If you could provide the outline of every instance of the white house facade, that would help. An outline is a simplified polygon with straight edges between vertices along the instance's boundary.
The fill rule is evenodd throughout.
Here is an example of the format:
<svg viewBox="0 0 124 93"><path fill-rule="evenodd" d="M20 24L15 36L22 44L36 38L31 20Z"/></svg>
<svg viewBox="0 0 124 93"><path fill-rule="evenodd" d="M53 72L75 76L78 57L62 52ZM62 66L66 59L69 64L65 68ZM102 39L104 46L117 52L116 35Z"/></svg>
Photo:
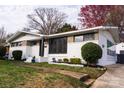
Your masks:
<svg viewBox="0 0 124 93"><path fill-rule="evenodd" d="M85 62L82 58L81 55L81 47L88 42L92 42L97 44L100 45L103 51L103 53L102 57L99 61L99 65L104 65L115 64L117 60L116 52L116 48L115 45L120 42L119 39L118 28L116 27L104 26L100 26L98 27L97 27L86 29L61 33L49 35L45 35L29 32L23 32L25 31L18 32L15 34L10 38L6 41L10 44L9 53L9 58L12 58L12 52L15 50L22 50L23 52L23 54L22 59L26 58L26 62L31 62L31 58L34 56L36 57L36 61L39 62L47 62L51 63L54 57L57 60L65 58L79 58L83 60L81 61L84 62Z"/></svg>

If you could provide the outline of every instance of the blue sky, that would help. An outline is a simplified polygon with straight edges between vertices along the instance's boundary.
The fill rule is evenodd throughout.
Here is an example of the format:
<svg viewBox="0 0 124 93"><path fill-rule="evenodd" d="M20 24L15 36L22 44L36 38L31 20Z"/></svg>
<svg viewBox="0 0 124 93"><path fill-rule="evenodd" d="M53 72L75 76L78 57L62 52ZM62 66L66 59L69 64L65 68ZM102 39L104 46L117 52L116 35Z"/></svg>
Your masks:
<svg viewBox="0 0 124 93"><path fill-rule="evenodd" d="M34 5L30 6L11 6L13 5L6 6L2 6L1 4L0 9L0 26L4 26L8 34L9 33L13 33L22 29L22 28L27 26L28 22L27 14L31 14L35 8L40 7L56 8L60 11L66 13L68 17L67 17L66 21L71 24L73 25L80 26L78 19L77 21L78 15L79 11L80 13L80 7L82 6L76 5L54 5L56 6L52 5L53 6L49 5L50 6L46 5L48 6L43 5L39 6L41 5L35 6L37 5L33 6Z"/></svg>

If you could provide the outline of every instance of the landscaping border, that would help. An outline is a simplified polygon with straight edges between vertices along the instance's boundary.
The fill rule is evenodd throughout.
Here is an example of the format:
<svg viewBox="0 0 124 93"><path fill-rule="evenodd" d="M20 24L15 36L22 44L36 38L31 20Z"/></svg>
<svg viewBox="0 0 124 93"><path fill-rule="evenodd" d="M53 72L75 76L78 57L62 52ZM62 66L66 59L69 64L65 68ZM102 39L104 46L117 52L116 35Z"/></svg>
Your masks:
<svg viewBox="0 0 124 93"><path fill-rule="evenodd" d="M50 62L49 64L54 64L61 65L65 65L75 67L84 67L84 65L74 64L61 63Z"/></svg>

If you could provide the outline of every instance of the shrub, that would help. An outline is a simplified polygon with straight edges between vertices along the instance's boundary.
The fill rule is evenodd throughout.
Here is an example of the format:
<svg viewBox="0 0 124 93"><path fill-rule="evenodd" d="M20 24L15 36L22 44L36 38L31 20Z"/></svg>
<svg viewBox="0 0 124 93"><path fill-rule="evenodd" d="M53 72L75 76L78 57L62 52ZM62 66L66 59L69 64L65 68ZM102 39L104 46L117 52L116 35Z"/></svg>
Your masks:
<svg viewBox="0 0 124 93"><path fill-rule="evenodd" d="M0 46L0 59L3 59L6 53L6 48L2 46Z"/></svg>
<svg viewBox="0 0 124 93"><path fill-rule="evenodd" d="M58 62L62 63L62 59L58 59Z"/></svg>
<svg viewBox="0 0 124 93"><path fill-rule="evenodd" d="M95 64L96 65L98 61L98 58L99 60L102 56L102 50L100 46L94 43L90 42L88 43L86 43L86 44L82 46L81 50L81 54L83 58L87 63L88 64Z"/></svg>
<svg viewBox="0 0 124 93"><path fill-rule="evenodd" d="M14 60L21 60L22 55L22 51L20 50L16 50L12 52L12 53Z"/></svg>
<svg viewBox="0 0 124 93"><path fill-rule="evenodd" d="M68 58L65 58L64 57L63 62L68 63L69 61L69 59Z"/></svg>
<svg viewBox="0 0 124 93"><path fill-rule="evenodd" d="M81 64L81 59L79 58L70 58L70 62L73 64Z"/></svg>

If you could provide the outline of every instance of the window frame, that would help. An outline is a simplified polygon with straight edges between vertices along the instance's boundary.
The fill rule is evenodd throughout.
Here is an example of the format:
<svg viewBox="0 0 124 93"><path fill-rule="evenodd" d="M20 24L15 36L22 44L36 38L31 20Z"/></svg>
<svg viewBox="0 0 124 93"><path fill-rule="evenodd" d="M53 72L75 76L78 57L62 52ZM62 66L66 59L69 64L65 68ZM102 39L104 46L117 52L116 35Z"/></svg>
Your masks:
<svg viewBox="0 0 124 93"><path fill-rule="evenodd" d="M95 40L95 33L91 33L87 34L84 34L83 36L83 41ZM86 38L84 37L88 35L92 35L94 37L91 39L88 38L88 40L84 40Z"/></svg>
<svg viewBox="0 0 124 93"><path fill-rule="evenodd" d="M49 54L67 54L67 37L51 38L51 39L49 39ZM52 42L54 42L52 43ZM52 40L53 40L53 41ZM55 41L54 40L55 40Z"/></svg>
<svg viewBox="0 0 124 93"><path fill-rule="evenodd" d="M107 48L108 48L114 45L115 44L111 41L107 39Z"/></svg>
<svg viewBox="0 0 124 93"><path fill-rule="evenodd" d="M38 42L39 41L30 41L30 46L36 46Z"/></svg>
<svg viewBox="0 0 124 93"><path fill-rule="evenodd" d="M83 40L83 34L79 35L75 35L74 38L74 42L82 42ZM82 41L76 41L76 37L80 37L79 36L81 37L82 35Z"/></svg>
<svg viewBox="0 0 124 93"><path fill-rule="evenodd" d="M74 35L74 42L79 42L90 41L88 40L84 40L86 34L87 35L92 34L94 36L92 40L95 40L95 32L91 33L83 34L78 35ZM82 36L83 37L82 41L76 41L75 38L76 37L78 36Z"/></svg>
<svg viewBox="0 0 124 93"><path fill-rule="evenodd" d="M22 41L18 42L13 42L11 43L11 47L15 47L22 46Z"/></svg>
<svg viewBox="0 0 124 93"><path fill-rule="evenodd" d="M115 56L116 55L116 51L110 50L109 47L111 47L115 45L113 42L107 39L107 55L111 56Z"/></svg>

